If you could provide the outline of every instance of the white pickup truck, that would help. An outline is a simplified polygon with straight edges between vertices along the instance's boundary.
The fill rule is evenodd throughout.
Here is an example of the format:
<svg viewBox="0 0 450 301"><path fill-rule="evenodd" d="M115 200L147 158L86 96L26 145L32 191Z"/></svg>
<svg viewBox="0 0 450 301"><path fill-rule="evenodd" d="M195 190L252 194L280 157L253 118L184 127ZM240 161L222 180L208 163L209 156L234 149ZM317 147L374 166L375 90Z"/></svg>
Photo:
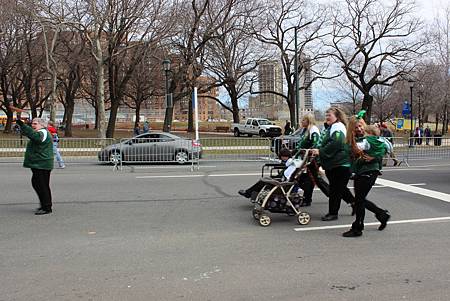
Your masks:
<svg viewBox="0 0 450 301"><path fill-rule="evenodd" d="M282 130L280 126L275 125L270 121L266 119L260 118L248 118L244 124L232 123L230 127L233 132L235 137L239 137L242 134L246 134L250 137L254 135L258 135L261 137L277 137L282 134Z"/></svg>

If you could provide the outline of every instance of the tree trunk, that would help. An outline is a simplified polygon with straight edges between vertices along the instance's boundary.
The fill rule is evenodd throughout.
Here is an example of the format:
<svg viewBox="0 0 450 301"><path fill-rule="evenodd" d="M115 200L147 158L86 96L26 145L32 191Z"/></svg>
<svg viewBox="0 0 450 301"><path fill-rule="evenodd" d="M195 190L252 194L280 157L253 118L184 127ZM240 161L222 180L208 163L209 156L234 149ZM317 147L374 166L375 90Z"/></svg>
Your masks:
<svg viewBox="0 0 450 301"><path fill-rule="evenodd" d="M71 100L67 100L66 103L67 103L65 113L66 119L64 133L65 131L65 137L71 137L73 136L72 129L72 121L74 110L74 101L72 98Z"/></svg>
<svg viewBox="0 0 450 301"><path fill-rule="evenodd" d="M448 131L448 108L447 103L445 103L443 113L442 131L442 135L445 135Z"/></svg>
<svg viewBox="0 0 450 301"><path fill-rule="evenodd" d="M187 132L191 133L194 132L194 117L193 98L193 89L192 89L190 94L190 98L188 102L188 127ZM199 105L198 96L197 98L197 108L195 109L199 110Z"/></svg>
<svg viewBox="0 0 450 301"><path fill-rule="evenodd" d="M6 124L4 129L4 133L10 133L12 128L13 119L13 115L12 110L11 112L9 108L7 108L7 113L6 111L7 119Z"/></svg>
<svg viewBox="0 0 450 301"><path fill-rule="evenodd" d="M373 96L367 93L365 93L363 99L362 106L362 110L366 110L366 114L364 118L365 122L370 125L371 121L373 98Z"/></svg>
<svg viewBox="0 0 450 301"><path fill-rule="evenodd" d="M114 136L115 127L116 123L117 115L120 102L121 101L117 100L113 101L113 99L111 99L111 106L108 125L107 128L106 137L109 138L113 138Z"/></svg>
<svg viewBox="0 0 450 301"><path fill-rule="evenodd" d="M134 128L135 127L137 127L139 122L140 122L140 110L141 110L140 106L140 102L136 101L135 118Z"/></svg>
<svg viewBox="0 0 450 301"><path fill-rule="evenodd" d="M290 120L292 127L296 129L300 127L299 126L297 123L296 116L296 110L295 91L295 85L290 82L288 82L287 89L288 87L287 96L288 94L288 99L286 99L286 103L287 102L290 114Z"/></svg>
<svg viewBox="0 0 450 301"><path fill-rule="evenodd" d="M97 98L98 132L98 138L106 138L106 118L104 96L105 91L104 88L104 75L103 56L100 41L100 37L96 35L95 40L96 49L97 73Z"/></svg>
<svg viewBox="0 0 450 301"><path fill-rule="evenodd" d="M55 70L52 70L51 74L52 76L52 91L50 97L51 98L50 103L50 121L56 124L56 95L57 79L57 75Z"/></svg>
<svg viewBox="0 0 450 301"><path fill-rule="evenodd" d="M233 117L233 122L235 123L239 123L240 121L239 111L238 96L237 90L235 86L229 86L228 89L227 88L230 98L232 107Z"/></svg>
<svg viewBox="0 0 450 301"><path fill-rule="evenodd" d="M439 113L436 113L435 116L435 129L434 133L436 134L438 132L439 118Z"/></svg>
<svg viewBox="0 0 450 301"><path fill-rule="evenodd" d="M94 108L95 118L95 120L94 129L98 130L99 128L99 118L98 109L96 105Z"/></svg>

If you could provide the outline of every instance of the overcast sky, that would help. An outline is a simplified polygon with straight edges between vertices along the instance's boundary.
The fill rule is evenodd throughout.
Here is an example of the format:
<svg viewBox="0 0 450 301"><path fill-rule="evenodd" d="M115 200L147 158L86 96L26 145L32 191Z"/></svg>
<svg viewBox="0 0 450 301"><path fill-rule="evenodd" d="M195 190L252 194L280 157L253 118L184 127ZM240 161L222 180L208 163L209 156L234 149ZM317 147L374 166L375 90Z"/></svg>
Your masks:
<svg viewBox="0 0 450 301"><path fill-rule="evenodd" d="M417 10L417 15L424 19L424 21L428 23L432 23L437 15L445 9L443 8L450 6L450 0L416 0ZM330 81L325 81L321 82L315 82L313 85L313 92L314 108L323 110L328 107L330 102L335 101L334 96L336 92L331 86ZM387 3L392 2L392 0L381 0ZM330 0L319 0L328 2Z"/></svg>

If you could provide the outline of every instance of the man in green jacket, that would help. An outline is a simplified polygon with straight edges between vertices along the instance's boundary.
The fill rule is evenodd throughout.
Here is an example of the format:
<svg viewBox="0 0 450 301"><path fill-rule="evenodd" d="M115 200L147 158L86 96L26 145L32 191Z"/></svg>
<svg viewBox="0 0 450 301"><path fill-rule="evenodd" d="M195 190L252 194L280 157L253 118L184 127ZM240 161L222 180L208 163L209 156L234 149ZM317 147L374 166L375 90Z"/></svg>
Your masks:
<svg viewBox="0 0 450 301"><path fill-rule="evenodd" d="M53 151L52 136L46 128L47 122L39 117L32 120L31 127L25 124L19 118L15 121L21 128L22 133L29 138L29 142L27 144L23 166L26 168L30 168L32 172L32 186L38 195L40 202L40 207L35 212L36 215L42 215L52 213L52 197L49 183L50 181L50 174L53 168L54 157L53 156Z"/></svg>

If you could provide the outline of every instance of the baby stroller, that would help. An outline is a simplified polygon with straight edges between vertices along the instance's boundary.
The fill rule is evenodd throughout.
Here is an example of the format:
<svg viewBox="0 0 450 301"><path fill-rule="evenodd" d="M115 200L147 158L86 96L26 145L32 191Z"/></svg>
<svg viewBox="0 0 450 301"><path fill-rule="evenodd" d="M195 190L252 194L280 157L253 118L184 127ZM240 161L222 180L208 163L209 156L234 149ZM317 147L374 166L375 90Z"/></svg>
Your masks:
<svg viewBox="0 0 450 301"><path fill-rule="evenodd" d="M284 177L280 179L272 177L262 177L261 181L265 184L256 197L254 209L252 211L253 218L258 221L261 226L266 227L270 225L272 220L268 212L275 213L284 213L290 216L297 216L297 222L301 225L305 225L309 223L311 219L309 213L305 212L300 209L304 201L301 191L298 185L297 179L304 170L309 162L309 150L306 150L302 159L291 159L285 168Z"/></svg>

